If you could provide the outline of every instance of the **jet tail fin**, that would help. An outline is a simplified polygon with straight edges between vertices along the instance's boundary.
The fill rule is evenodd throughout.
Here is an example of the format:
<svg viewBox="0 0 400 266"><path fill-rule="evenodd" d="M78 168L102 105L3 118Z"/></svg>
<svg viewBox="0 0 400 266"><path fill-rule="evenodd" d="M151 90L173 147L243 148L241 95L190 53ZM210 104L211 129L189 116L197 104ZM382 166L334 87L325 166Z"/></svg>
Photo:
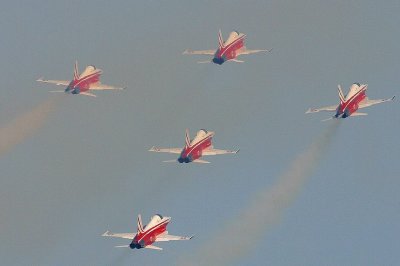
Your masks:
<svg viewBox="0 0 400 266"><path fill-rule="evenodd" d="M220 50L222 48L224 48L224 44L222 34L220 29L219 28L218 37L219 46Z"/></svg>
<svg viewBox="0 0 400 266"><path fill-rule="evenodd" d="M338 93L341 103L344 103L345 102L345 98L342 90L341 85L338 85Z"/></svg>
<svg viewBox="0 0 400 266"><path fill-rule="evenodd" d="M141 216L139 213L137 220L137 229L138 233L142 233L144 232L143 227Z"/></svg>
<svg viewBox="0 0 400 266"><path fill-rule="evenodd" d="M185 134L185 143L186 147L189 147L190 145L190 138L189 131L190 130L186 129Z"/></svg>
<svg viewBox="0 0 400 266"><path fill-rule="evenodd" d="M77 60L75 61L74 70L74 80L78 80L79 79L78 64Z"/></svg>

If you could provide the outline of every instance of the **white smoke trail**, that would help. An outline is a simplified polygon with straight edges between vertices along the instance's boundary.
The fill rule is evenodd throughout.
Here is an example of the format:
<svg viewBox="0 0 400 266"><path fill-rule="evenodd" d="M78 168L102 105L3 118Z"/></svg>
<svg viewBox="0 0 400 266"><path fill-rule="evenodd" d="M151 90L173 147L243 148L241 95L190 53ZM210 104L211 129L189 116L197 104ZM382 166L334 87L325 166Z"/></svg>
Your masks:
<svg viewBox="0 0 400 266"><path fill-rule="evenodd" d="M15 118L10 122L6 125L0 128L0 156L6 153L12 149L16 145L20 143L32 135L43 125L47 118L49 114L53 109L56 103L56 98L52 98L40 104L28 112L20 115Z"/></svg>
<svg viewBox="0 0 400 266"><path fill-rule="evenodd" d="M333 121L333 123L323 134L313 141L309 148L295 158L295 159L288 168L278 179L277 183L271 187L256 194L249 206L242 212L240 216L230 221L221 232L211 239L192 256L181 259L177 264L182 265L229 265L246 255L250 251L257 246L257 244L269 229L280 222L283 212L294 200L307 179L311 175L318 164L321 157L327 148L339 125L340 121Z"/></svg>

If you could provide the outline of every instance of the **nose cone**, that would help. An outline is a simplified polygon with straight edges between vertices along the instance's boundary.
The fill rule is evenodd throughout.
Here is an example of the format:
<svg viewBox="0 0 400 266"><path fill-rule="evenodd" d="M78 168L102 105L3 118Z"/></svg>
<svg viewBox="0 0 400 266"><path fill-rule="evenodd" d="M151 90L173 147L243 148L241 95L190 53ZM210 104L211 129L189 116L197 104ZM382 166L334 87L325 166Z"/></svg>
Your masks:
<svg viewBox="0 0 400 266"><path fill-rule="evenodd" d="M223 64L225 60L221 57L214 57L212 61L213 61L213 63L220 65L222 65Z"/></svg>

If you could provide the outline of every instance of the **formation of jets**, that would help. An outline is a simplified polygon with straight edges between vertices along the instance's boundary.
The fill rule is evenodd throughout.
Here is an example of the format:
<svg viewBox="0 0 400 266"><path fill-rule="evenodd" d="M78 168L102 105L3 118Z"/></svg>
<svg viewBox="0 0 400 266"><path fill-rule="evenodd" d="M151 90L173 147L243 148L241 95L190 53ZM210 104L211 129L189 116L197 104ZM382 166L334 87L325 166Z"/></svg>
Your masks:
<svg viewBox="0 0 400 266"><path fill-rule="evenodd" d="M143 226L140 214L137 219L137 233L112 233L107 231L101 236L127 239L131 241L129 245L121 245L115 247L124 247L134 249L149 249L162 250L162 248L152 245L156 242L186 240L190 240L194 236L178 236L170 235L167 230L167 226L171 220L171 217L164 217L158 213L152 217L147 225ZM188 163L192 162L199 163L209 163L208 161L202 160L202 156L229 154L235 154L240 150L227 150L215 149L212 144L212 139L215 133L204 129L199 130L193 139L190 138L188 129L186 129L185 138L185 144L183 148L163 148L153 147L148 151L164 153L180 154L177 159L165 161L166 162ZM333 119L346 118L350 116L361 116L367 114L358 112L357 110L374 105L394 100L395 96L387 99L381 99L371 100L366 96L367 84L353 83L345 97L340 85L338 86L339 104L320 108L308 109L305 113L313 113L322 111L335 112L334 116L325 120ZM105 85L100 82L101 70L92 65L87 66L83 72L79 74L77 61L75 62L73 78L71 81L65 80L48 80L41 78L36 81L41 82L64 86L64 90L55 92L64 92L70 94L82 95L95 97L97 96L89 91L104 90L123 90L125 87L120 87ZM269 52L273 49L267 50L250 50L245 47L244 42L246 35L235 31L231 32L227 40L224 41L220 30L218 36L218 48L214 50L200 50L196 51L186 50L182 54L197 55L212 55L212 60L202 61L198 63L213 63L221 65L225 62L229 61L242 63L243 61L237 59L238 56L262 52Z"/></svg>
<svg viewBox="0 0 400 266"><path fill-rule="evenodd" d="M199 130L193 140L191 140L189 135L189 131L190 130L186 129L185 138L185 144L184 148L158 148L153 146L149 151L155 152L166 153L181 154L177 160L169 160L163 162L171 162L188 163L192 162L201 163L210 163L207 161L199 159L203 156L213 155L230 154L235 154L240 150L228 150L214 149L212 143L212 139L215 134L214 132L203 129Z"/></svg>
<svg viewBox="0 0 400 266"><path fill-rule="evenodd" d="M122 87L118 87L102 84L100 81L100 77L103 72L99 69L92 65L87 66L83 72L79 75L77 60L75 63L73 81L63 80L47 80L40 78L36 81L40 82L53 84L61 86L66 86L65 91L51 91L54 92L63 92L73 94L77 94L95 97L97 96L88 91L107 90L122 90L126 88Z"/></svg>

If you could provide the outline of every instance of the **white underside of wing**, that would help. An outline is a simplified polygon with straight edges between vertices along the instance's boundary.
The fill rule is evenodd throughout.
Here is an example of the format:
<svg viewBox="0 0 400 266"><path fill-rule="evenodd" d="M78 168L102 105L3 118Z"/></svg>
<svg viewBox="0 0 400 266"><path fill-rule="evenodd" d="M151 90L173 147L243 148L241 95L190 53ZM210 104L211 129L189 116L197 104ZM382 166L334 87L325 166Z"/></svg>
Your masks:
<svg viewBox="0 0 400 266"><path fill-rule="evenodd" d="M148 150L154 152L167 153L180 154L182 152L182 148L160 148L152 146L154 147Z"/></svg>
<svg viewBox="0 0 400 266"><path fill-rule="evenodd" d="M166 233L158 236L157 237L155 241L156 242L173 241L186 240L190 240L193 236L188 237L186 236L180 236L170 235Z"/></svg>
<svg viewBox="0 0 400 266"><path fill-rule="evenodd" d="M213 149L205 149L207 150L203 150L202 153L203 156L215 155L228 154L235 154L239 151L237 150L229 150Z"/></svg>
<svg viewBox="0 0 400 266"><path fill-rule="evenodd" d="M70 81L62 80L46 80L42 78L39 78L37 81L39 82L53 84L63 86L68 86L70 83Z"/></svg>
<svg viewBox="0 0 400 266"><path fill-rule="evenodd" d="M314 113L322 111L333 112L337 110L338 105L334 105L325 107L317 108L313 108L315 109L310 108L306 111L306 115L308 113Z"/></svg>
<svg viewBox="0 0 400 266"><path fill-rule="evenodd" d="M271 49L268 50L264 49L255 49L251 50L247 49L243 49L245 50L239 51L238 55L245 55L257 53L262 52L270 52L273 50Z"/></svg>
<svg viewBox="0 0 400 266"><path fill-rule="evenodd" d="M393 101L395 97L394 95L392 98L386 99L379 99L371 100L367 98L363 100L363 101L359 103L359 109L366 108L364 107L369 107L377 104L384 103L389 101Z"/></svg>
<svg viewBox="0 0 400 266"><path fill-rule="evenodd" d="M128 239L132 240L136 235L136 233L114 233L107 231L101 236L112 237L119 238Z"/></svg>
<svg viewBox="0 0 400 266"><path fill-rule="evenodd" d="M217 50L190 50L189 49L185 50L182 54L187 55L214 55L216 51Z"/></svg>
<svg viewBox="0 0 400 266"><path fill-rule="evenodd" d="M96 83L91 85L90 85L89 89L92 90L123 90L126 88L124 87L117 87L109 85L107 85L100 83Z"/></svg>

